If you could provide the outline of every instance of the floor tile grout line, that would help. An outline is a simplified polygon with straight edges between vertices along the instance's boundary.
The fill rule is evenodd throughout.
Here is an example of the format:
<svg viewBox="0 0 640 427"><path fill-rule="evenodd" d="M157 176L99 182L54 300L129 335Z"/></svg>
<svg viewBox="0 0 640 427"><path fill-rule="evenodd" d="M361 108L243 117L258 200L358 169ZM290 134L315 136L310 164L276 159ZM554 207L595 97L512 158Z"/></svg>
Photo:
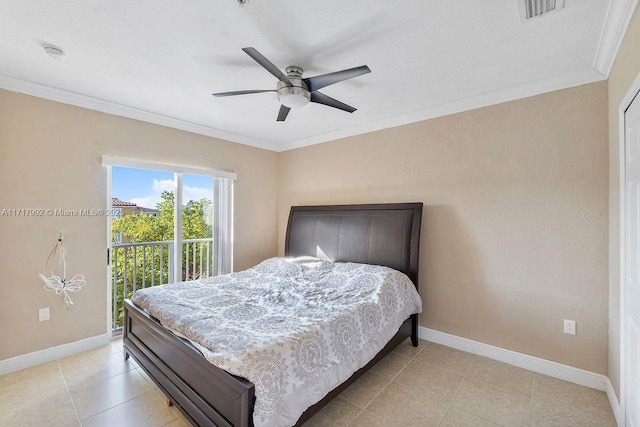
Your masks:
<svg viewBox="0 0 640 427"><path fill-rule="evenodd" d="M355 420L363 413L365 412L369 405L377 399L379 395L383 393L398 375L410 364L413 358L409 358L409 362L398 371L388 382L364 407L354 418L347 426L348 427L352 425ZM406 357L399 353L402 356ZM344 399L347 400L349 399Z"/></svg>
<svg viewBox="0 0 640 427"><path fill-rule="evenodd" d="M476 361L482 356L472 353L464 352L474 356L473 357L472 361L466 371L461 382L454 395L450 401L447 411L451 408L452 402L453 402L461 387L463 382L467 379L471 381L475 381L500 391L506 392L510 394L514 394L518 395L520 393L515 393L509 392L491 384L486 383L482 381L477 380L468 376L468 375ZM489 422L496 425L500 425L496 422L488 419L482 416L469 411L465 409L457 408L458 409L473 416ZM441 424L443 420L441 420ZM533 396L533 390L532 393Z"/></svg>
<svg viewBox="0 0 640 427"><path fill-rule="evenodd" d="M457 410L473 416L496 426L503 427L507 427L503 425L479 415L462 408L453 408Z"/></svg>
<svg viewBox="0 0 640 427"><path fill-rule="evenodd" d="M427 346L429 343L428 341L423 348L423 349L410 358L410 362L401 369L385 386L381 391L374 396L347 426L351 426L354 421L363 413L367 410L368 406L381 394L385 391L395 378L401 374L413 359L414 361L418 354L422 352ZM473 356L471 362L462 377L462 379L455 392L450 400L448 405L438 425L439 426L441 425L452 403L473 365L479 356L472 353L467 353ZM497 424L478 415L467 411L464 411L474 416L495 424ZM429 365L438 368L437 366L426 363ZM348 399L344 399L351 403ZM446 371L451 373L451 371L445 370ZM401 356L405 356L399 353ZM497 387L493 387L498 389Z"/></svg>
<svg viewBox="0 0 640 427"><path fill-rule="evenodd" d="M474 360L465 374L463 381L466 379L483 384L494 389L505 393L517 395L524 396L523 394L511 391L505 390L497 386L474 378L468 377L470 371L477 358L482 357L474 353ZM528 423L526 424L530 425L531 421L531 410L533 402L534 384L536 373L532 371L528 371L533 374L532 377L532 384L529 408ZM464 411L477 417L495 424L499 425L498 423L485 418L468 410L464 410Z"/></svg>
<svg viewBox="0 0 640 427"><path fill-rule="evenodd" d="M10 387L15 386L27 380L35 378L39 378L56 373L56 371L54 370L49 372L43 372L39 374L34 375L30 375L26 378L15 380L13 382L2 385L1 387ZM44 363L32 366L15 371L6 373L7 374L0 375L0 378L7 376L29 369L35 368L51 362L44 362ZM57 360L52 361L58 366L58 370L61 367L57 364Z"/></svg>
<svg viewBox="0 0 640 427"><path fill-rule="evenodd" d="M534 399L535 387L536 376L534 372L532 379L531 392L531 396L529 410L529 414L528 423L529 427L531 425L531 421L534 403Z"/></svg>
<svg viewBox="0 0 640 427"><path fill-rule="evenodd" d="M536 401L538 404L545 407L554 409L563 413L571 415L579 418L587 422L592 423L592 418L580 410L571 408L568 404L559 404L548 402L540 402ZM585 389L602 393L606 396L606 394L602 391L595 390L588 387L576 385L582 389ZM545 375L537 373L534 373L534 379L538 376L544 377ZM610 406L607 406L607 409L610 414L613 420L613 414L611 411ZM551 377L550 378L558 381L565 382L567 381ZM570 383L572 386L577 384Z"/></svg>
<svg viewBox="0 0 640 427"><path fill-rule="evenodd" d="M357 420L360 415L366 411L366 407L362 409L361 409L347 425L347 427L351 426L355 420ZM350 403L352 403L348 401L349 400L346 400Z"/></svg>
<svg viewBox="0 0 640 427"><path fill-rule="evenodd" d="M573 409L567 404L559 404L548 402L539 402L539 405L547 408L551 408L566 414L579 418L587 423L591 423L591 425L598 425L593 423L592 418L581 410ZM539 375L543 375L536 373L534 377ZM611 417L613 417L613 413L611 413ZM589 390L591 388L585 387ZM615 420L613 425L615 427Z"/></svg>
<svg viewBox="0 0 640 427"><path fill-rule="evenodd" d="M94 364L96 361L95 357L90 359L73 362L70 364L65 364L63 368L58 362L59 369L71 369L76 367L82 365ZM112 352L108 353L106 357L101 357L99 358L101 362L106 362L111 356L116 354L118 352ZM87 352L78 353L70 357L77 356L99 349L94 349ZM59 359L55 361L63 360ZM65 359L67 358L62 358Z"/></svg>
<svg viewBox="0 0 640 427"><path fill-rule="evenodd" d="M171 421L167 422L167 423L162 425L162 427L165 427L173 423L178 420L180 420L180 417L177 417Z"/></svg>
<svg viewBox="0 0 640 427"><path fill-rule="evenodd" d="M56 363L58 367L59 371L65 385L69 399L70 399L75 414L79 424L80 424L81 427L83 424L80 418L76 408L75 403L71 394L70 390L63 372L58 360L56 360Z"/></svg>
<svg viewBox="0 0 640 427"><path fill-rule="evenodd" d="M107 408L92 415L84 419L88 420L97 416L105 412L125 404L131 401L147 394L155 391L155 388L150 390L142 393L125 401L108 408ZM170 422L176 421L174 420L178 418L177 417L171 421Z"/></svg>
<svg viewBox="0 0 640 427"><path fill-rule="evenodd" d="M129 369L126 370L103 378L96 381L93 382L95 383L99 383L113 378L131 371L132 370L137 370L136 366L131 365ZM69 366L64 369L71 369L75 366L73 365ZM63 376L64 378L64 372L62 368L58 365L59 366ZM85 387L87 385L83 385L81 388ZM65 380L66 382L66 377Z"/></svg>
<svg viewBox="0 0 640 427"><path fill-rule="evenodd" d="M584 421L590 425L596 426L598 424L594 424L592 418L578 411L569 410L565 408L545 403L540 403L540 405L549 408L557 410L561 412L578 418ZM613 427L617 424L612 424Z"/></svg>
<svg viewBox="0 0 640 427"><path fill-rule="evenodd" d="M149 390L141 393L137 395L133 396L126 400L120 403L100 411L84 419L86 420L106 411L107 411L123 404L131 401L139 397L155 390L156 389L152 388ZM123 375L131 371L132 370L130 370L121 373L109 378L100 381L98 382L103 382L116 377L116 376ZM148 383L144 378L143 376L143 380ZM81 424L82 424L82 420L80 419ZM140 375L139 372L135 371ZM75 410L75 406L74 404L74 408Z"/></svg>
<svg viewBox="0 0 640 427"><path fill-rule="evenodd" d="M377 397L391 381L387 378L381 375L374 372L369 371L364 374L369 374L377 376L388 382L387 383L383 388L380 393L377 394L366 403L363 407L364 408L365 408L374 401ZM358 407L360 407L360 405L352 401L348 398L340 396L341 398Z"/></svg>
<svg viewBox="0 0 640 427"><path fill-rule="evenodd" d="M429 342L425 340L424 341L425 343L411 359L413 360L428 346ZM420 343L420 340L419 341Z"/></svg>
<svg viewBox="0 0 640 427"><path fill-rule="evenodd" d="M505 390L492 384L487 383L468 376L469 372L470 372L473 365L481 356L473 353L468 353L474 355L474 360L473 360L464 376L463 380L468 379L471 381L475 381L495 389L499 391L505 392L511 394L520 395L519 393L511 392ZM502 425L497 422L490 420L484 417L464 409L459 409L467 413L484 420L496 425ZM529 415L529 419L527 424L530 425L530 413ZM533 388L532 393L531 399L533 395ZM533 386L533 379L532 381L532 388Z"/></svg>
<svg viewBox="0 0 640 427"><path fill-rule="evenodd" d="M497 386L480 381L470 377L468 379L465 375L465 378L463 378L463 381L467 379L473 382L479 383L485 386L495 390L499 392L505 393L510 395L514 395L522 397L526 397L523 394L507 391ZM497 421L492 421L472 412L465 410L465 412L469 413L475 416L483 419L493 423L497 425L501 425L496 422Z"/></svg>
<svg viewBox="0 0 640 427"><path fill-rule="evenodd" d="M379 395L382 394L391 383L393 379L389 380L388 380L387 384L375 395L374 396L361 410L347 426L347 427L351 426L356 419L365 412L369 405L376 400ZM401 370L401 372L404 368L404 366ZM399 373L395 375L397 376ZM344 399L347 400L348 402L348 399Z"/></svg>
<svg viewBox="0 0 640 427"><path fill-rule="evenodd" d="M471 362L468 367L464 374L459 384L451 398L439 423L438 422L438 426L440 426L444 420L444 419L460 389L472 366L477 358L477 355L473 355Z"/></svg>

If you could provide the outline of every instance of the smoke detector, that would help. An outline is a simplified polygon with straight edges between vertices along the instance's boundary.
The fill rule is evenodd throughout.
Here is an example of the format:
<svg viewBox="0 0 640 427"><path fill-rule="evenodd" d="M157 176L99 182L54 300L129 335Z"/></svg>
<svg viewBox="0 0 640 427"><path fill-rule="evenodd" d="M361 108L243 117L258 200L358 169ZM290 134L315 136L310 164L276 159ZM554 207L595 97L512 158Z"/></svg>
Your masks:
<svg viewBox="0 0 640 427"><path fill-rule="evenodd" d="M565 0L518 0L522 22L526 21L563 9Z"/></svg>
<svg viewBox="0 0 640 427"><path fill-rule="evenodd" d="M63 59L66 55L66 53L61 49L55 46L49 45L44 45L43 47L45 51L46 54L55 59Z"/></svg>

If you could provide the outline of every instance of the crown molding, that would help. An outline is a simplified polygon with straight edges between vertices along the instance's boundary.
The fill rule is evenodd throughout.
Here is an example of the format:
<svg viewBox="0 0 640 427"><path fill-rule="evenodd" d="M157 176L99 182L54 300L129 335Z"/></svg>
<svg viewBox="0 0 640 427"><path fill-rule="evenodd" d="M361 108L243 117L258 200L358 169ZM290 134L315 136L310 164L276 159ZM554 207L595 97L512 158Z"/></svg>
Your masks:
<svg viewBox="0 0 640 427"><path fill-rule="evenodd" d="M594 62L594 67L602 74L608 78L614 62L623 40L629 24L639 0L611 0L609 6L605 20Z"/></svg>
<svg viewBox="0 0 640 427"><path fill-rule="evenodd" d="M469 97L416 112L376 121L281 144L276 144L254 139L184 120L61 89L0 74L0 88L71 105L191 132L272 151L281 152L330 141L404 125L493 105L572 87L604 80L607 77L594 68L590 68L567 75L557 76L501 89Z"/></svg>
<svg viewBox="0 0 640 427"><path fill-rule="evenodd" d="M364 124L295 141L277 146L280 152L353 136L395 127L462 112L550 92L600 81L605 80L605 76L595 69L590 68L567 75L557 76L497 90L461 99L453 102L440 105L416 112Z"/></svg>
<svg viewBox="0 0 640 427"><path fill-rule="evenodd" d="M274 144L217 129L212 127L182 119L161 114L74 92L6 75L0 74L0 88L15 92L96 111L137 120L198 134L251 146L272 151L278 151L278 147Z"/></svg>

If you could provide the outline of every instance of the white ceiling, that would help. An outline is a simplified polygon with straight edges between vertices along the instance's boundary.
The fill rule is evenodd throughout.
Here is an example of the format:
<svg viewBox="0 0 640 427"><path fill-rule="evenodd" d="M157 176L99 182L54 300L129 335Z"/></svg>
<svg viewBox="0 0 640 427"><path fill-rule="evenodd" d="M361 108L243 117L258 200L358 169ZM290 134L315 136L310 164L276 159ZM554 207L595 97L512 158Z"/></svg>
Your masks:
<svg viewBox="0 0 640 427"><path fill-rule="evenodd" d="M316 143L543 92L604 79L631 13L615 2L635 5L635 0L614 0L610 9L609 0L566 0L565 9L525 23L521 22L517 0L457 0L351 1L251 0L242 8L233 0L100 0L43 1L39 0L1 0L0 11L0 87L278 151ZM283 70L288 65L302 66L306 77L366 64L373 72L323 89L324 93L359 109L351 114L314 103L292 111L285 122L275 122L279 107L275 93L215 98L210 93L246 89L275 89L277 80L240 49L252 45ZM64 60L54 60L44 53L42 44L59 46L68 54Z"/></svg>

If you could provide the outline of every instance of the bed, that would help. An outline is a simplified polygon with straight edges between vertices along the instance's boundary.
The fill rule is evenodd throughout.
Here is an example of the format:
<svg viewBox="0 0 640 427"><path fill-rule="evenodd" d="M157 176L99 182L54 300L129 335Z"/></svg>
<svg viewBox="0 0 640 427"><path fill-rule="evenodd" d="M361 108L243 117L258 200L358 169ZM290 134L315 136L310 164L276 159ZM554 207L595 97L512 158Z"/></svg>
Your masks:
<svg viewBox="0 0 640 427"><path fill-rule="evenodd" d="M125 357L133 356L173 404L177 406L192 424L202 426L252 426L256 386L244 378L232 375L208 362L194 345L166 329L148 313L127 300L125 304L125 326L123 334ZM387 266L406 274L417 288L418 284L418 262L422 203L405 203L399 204L316 206L300 206L291 208L285 240L285 256L310 256L335 261ZM414 346L417 346L418 314L412 314L400 327L398 331L369 362L302 414L295 425L301 425L400 343L410 337Z"/></svg>

